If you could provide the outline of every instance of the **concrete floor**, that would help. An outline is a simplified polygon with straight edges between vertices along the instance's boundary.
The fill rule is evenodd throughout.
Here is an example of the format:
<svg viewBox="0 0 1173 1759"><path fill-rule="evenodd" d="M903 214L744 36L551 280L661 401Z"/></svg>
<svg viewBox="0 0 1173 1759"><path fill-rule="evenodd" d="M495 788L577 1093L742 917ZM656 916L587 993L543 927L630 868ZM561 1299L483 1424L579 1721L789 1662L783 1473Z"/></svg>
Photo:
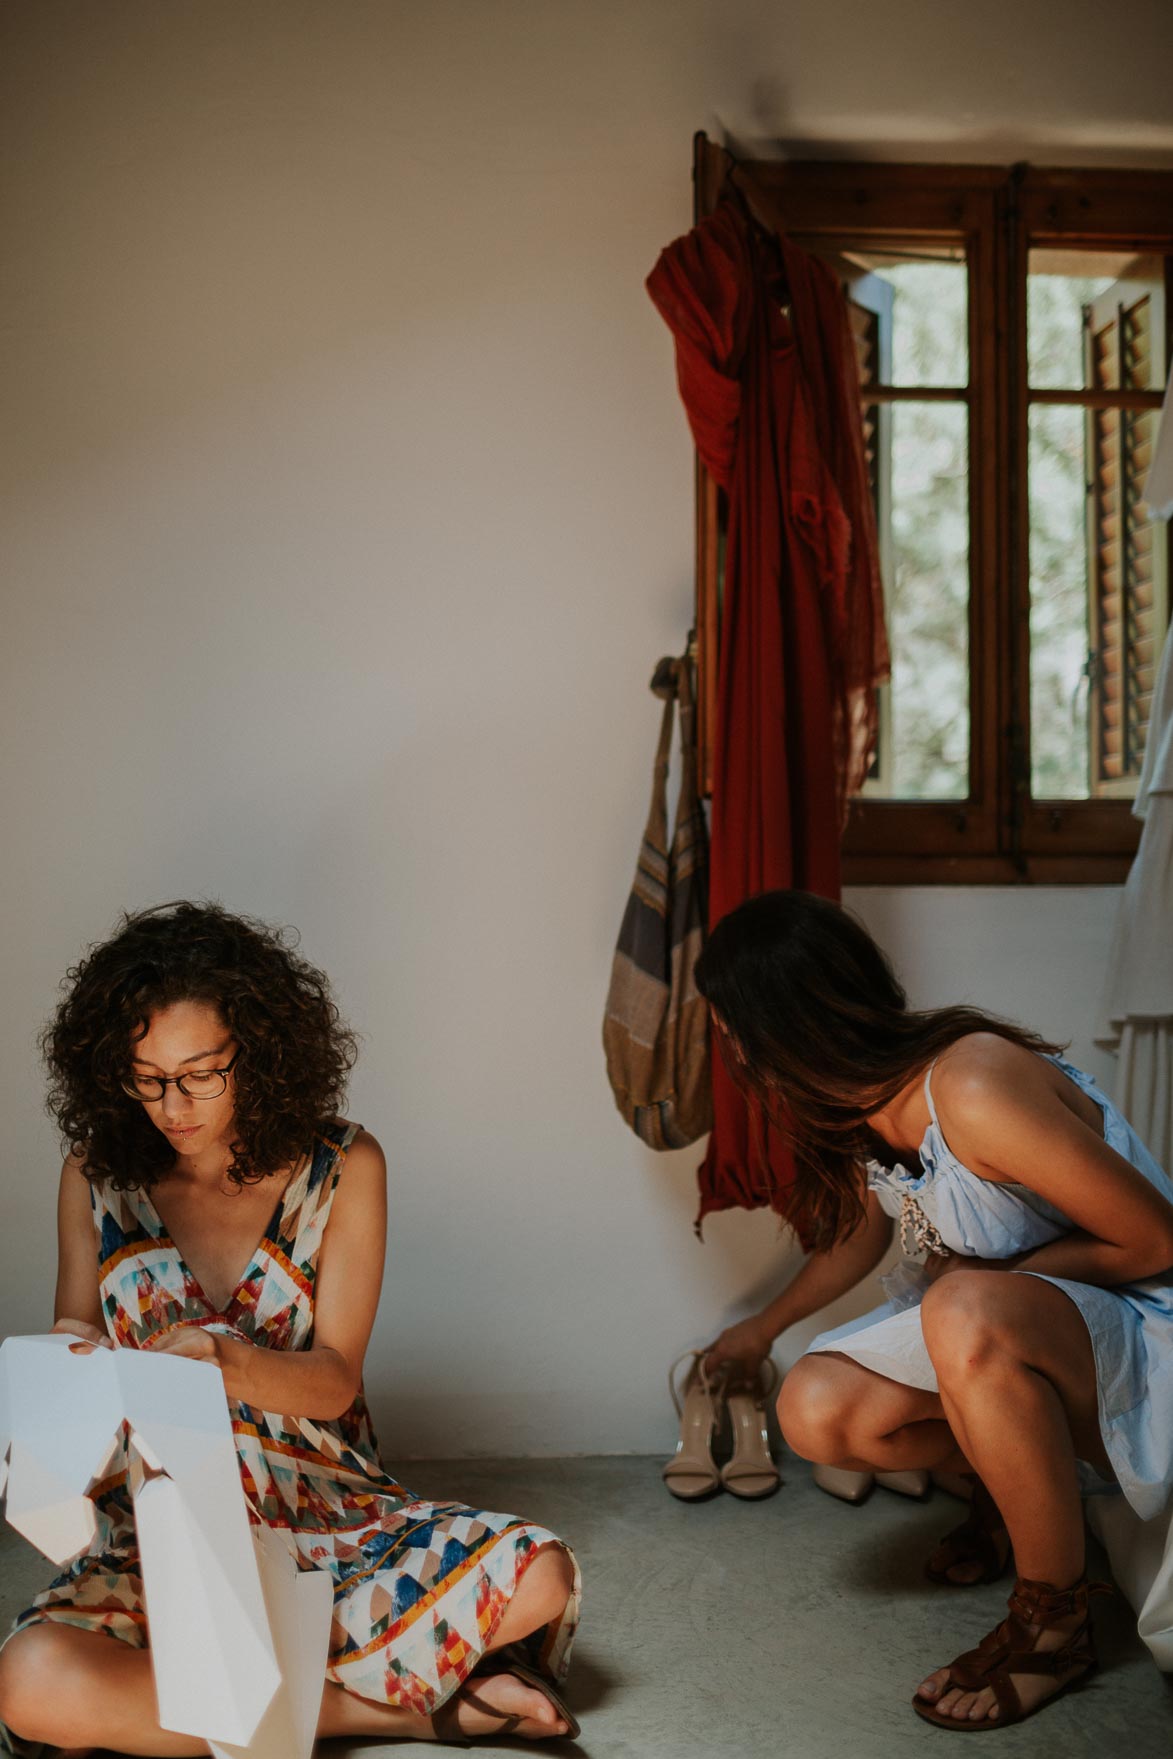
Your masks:
<svg viewBox="0 0 1173 1759"><path fill-rule="evenodd" d="M814 1488L804 1464L787 1461L783 1490L763 1504L742 1503L727 1495L693 1507L671 1500L659 1481L657 1460L609 1457L539 1461L413 1463L400 1471L418 1494L525 1514L561 1534L578 1552L584 1575L584 1616L566 1695L584 1725L580 1740L545 1750L600 1759L899 1759L941 1751L949 1736L916 1719L907 1702L923 1673L976 1643L1003 1613L1007 1583L960 1592L934 1587L921 1576L922 1561L937 1536L957 1520L959 1504L938 1492L924 1506L879 1490L859 1508L837 1502ZM986 1759L1168 1759L1173 1750L1173 1683L1157 1671L1136 1635L1124 1601L1096 1603L1101 1670L1092 1682L1021 1726L996 1733ZM6 1528L0 1538L0 1617L6 1622L53 1570ZM323 1759L402 1752L397 1744L336 1744L323 1749ZM535 1751L528 1743L476 1743L485 1755Z"/></svg>

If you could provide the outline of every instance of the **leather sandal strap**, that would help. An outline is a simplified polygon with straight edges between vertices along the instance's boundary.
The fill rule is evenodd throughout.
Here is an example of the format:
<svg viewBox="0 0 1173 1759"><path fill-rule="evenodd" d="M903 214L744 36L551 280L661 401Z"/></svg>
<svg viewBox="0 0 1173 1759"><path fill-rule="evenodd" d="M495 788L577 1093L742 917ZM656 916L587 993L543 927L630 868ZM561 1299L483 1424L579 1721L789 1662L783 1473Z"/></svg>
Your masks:
<svg viewBox="0 0 1173 1759"><path fill-rule="evenodd" d="M1002 1667L1014 1652L1005 1643L999 1643L996 1647L992 1645L964 1653L949 1664L950 1681L961 1690L972 1692L983 1689L989 1682L992 1675Z"/></svg>
<svg viewBox="0 0 1173 1759"><path fill-rule="evenodd" d="M460 1696L459 1690L437 1710L432 1713L430 1719L434 1739L437 1743L461 1747L471 1747L472 1741L459 1729L458 1716L458 1700Z"/></svg>
<svg viewBox="0 0 1173 1759"><path fill-rule="evenodd" d="M1078 1666L1092 1665L1096 1660L1089 1623L1085 1621L1071 1633L1069 1641L1057 1649L1047 1651L1035 1648L1012 1653L1013 1670L1020 1673L1057 1674Z"/></svg>
<svg viewBox="0 0 1173 1759"><path fill-rule="evenodd" d="M992 1576L1005 1566L1009 1543L1007 1535L1005 1547L1000 1547L986 1523L976 1511L972 1511L965 1519L943 1537L937 1548L944 1553L944 1561L938 1566L941 1574L959 1565L975 1561L980 1564L984 1576Z"/></svg>
<svg viewBox="0 0 1173 1759"><path fill-rule="evenodd" d="M506 1738L515 1731L523 1719L519 1714L504 1712L484 1701L467 1682L431 1717L433 1731L439 1743L467 1747L474 1743L459 1729L458 1706L460 1702L467 1703L482 1713L495 1719L501 1726L493 1731L494 1737Z"/></svg>
<svg viewBox="0 0 1173 1759"><path fill-rule="evenodd" d="M683 1363L687 1361L693 1364L685 1378L684 1385L686 1391L694 1371L707 1398L712 1402L713 1390L704 1366L705 1351L687 1350L670 1367L668 1375L668 1385L673 1404L678 1418L683 1417L683 1402L681 1394L677 1387L677 1373Z"/></svg>
<svg viewBox="0 0 1173 1759"><path fill-rule="evenodd" d="M1013 1671L1026 1671L1013 1668L1014 1653L1000 1644L998 1650L978 1650L969 1652L949 1665L948 1677L940 1696L953 1689L972 1694L987 1689L993 1692L1003 1722L1021 1720L1023 1713L1022 1705L1010 1676Z"/></svg>
<svg viewBox="0 0 1173 1759"><path fill-rule="evenodd" d="M1051 1584L1018 1577L1010 1598L1011 1612L1028 1624L1046 1626L1058 1619L1077 1613L1086 1614L1089 1599L1095 1595L1113 1593L1111 1585L1098 1581L1089 1581L1083 1577L1066 1589L1057 1589Z"/></svg>
<svg viewBox="0 0 1173 1759"><path fill-rule="evenodd" d="M524 1719L520 1714L504 1712L489 1704L466 1684L462 1689L461 1695L465 1701L482 1713L494 1717L501 1725L500 1730L493 1733L505 1736L511 1734Z"/></svg>
<svg viewBox="0 0 1173 1759"><path fill-rule="evenodd" d="M1010 1669L1004 1671L998 1670L991 1674L986 1683L993 1692L999 1711L999 1721L1004 1725L1011 1722L1022 1720L1024 1715L1023 1706L1012 1679Z"/></svg>

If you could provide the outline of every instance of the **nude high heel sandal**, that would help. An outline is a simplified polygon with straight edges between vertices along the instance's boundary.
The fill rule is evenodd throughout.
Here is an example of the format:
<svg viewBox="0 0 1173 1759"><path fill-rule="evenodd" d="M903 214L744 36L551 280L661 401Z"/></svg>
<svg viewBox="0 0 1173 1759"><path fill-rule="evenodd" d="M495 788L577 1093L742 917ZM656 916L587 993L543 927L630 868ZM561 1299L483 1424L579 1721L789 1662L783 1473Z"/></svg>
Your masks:
<svg viewBox="0 0 1173 1759"><path fill-rule="evenodd" d="M746 1500L760 1500L776 1492L782 1481L770 1452L765 1408L776 1392L779 1378L775 1363L767 1357L760 1368L754 1384L744 1382L726 1385L725 1400L732 1428L733 1456L720 1468L720 1482L726 1490Z"/></svg>
<svg viewBox="0 0 1173 1759"><path fill-rule="evenodd" d="M663 1468L662 1477L670 1493L682 1501L700 1501L721 1489L721 1478L713 1458L712 1446L722 1415L722 1404L719 1385L711 1383L704 1368L704 1351L688 1351L675 1362L669 1372L669 1388L680 1423L680 1435L675 1456ZM681 1391L677 1387L677 1371L686 1360L691 1363Z"/></svg>

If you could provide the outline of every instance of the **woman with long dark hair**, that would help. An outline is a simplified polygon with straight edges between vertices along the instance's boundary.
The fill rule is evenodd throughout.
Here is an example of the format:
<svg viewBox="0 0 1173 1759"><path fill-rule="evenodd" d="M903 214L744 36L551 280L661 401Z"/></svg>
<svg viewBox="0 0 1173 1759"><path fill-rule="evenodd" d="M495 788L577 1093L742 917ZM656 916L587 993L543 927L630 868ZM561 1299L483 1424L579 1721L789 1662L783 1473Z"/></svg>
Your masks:
<svg viewBox="0 0 1173 1759"><path fill-rule="evenodd" d="M1113 1104L1048 1041L970 1006L914 1011L878 946L847 911L804 892L774 892L748 901L719 922L696 969L728 1063L769 1122L793 1144L797 1173L786 1213L812 1251L790 1287L760 1314L726 1330L711 1349L707 1365L755 1369L781 1332L832 1302L879 1266L898 1221L906 1253L925 1252L923 1271L906 1266L883 1307L816 1340L783 1381L778 1414L788 1444L813 1462L857 1470L932 1469L975 1477L972 1513L929 1560L929 1574L954 1586L994 1579L1013 1557L1017 1576L1008 1617L982 1645L926 1678L912 1702L919 1715L947 1729L994 1728L1031 1714L1093 1667L1080 1488L1122 1492L1143 1519L1167 1506L1173 1476L1173 1185Z"/></svg>
<svg viewBox="0 0 1173 1759"><path fill-rule="evenodd" d="M75 969L45 1040L53 1108L69 1151L61 1175L55 1329L78 1337L73 1349L130 1348L197 1358L222 1370L250 1518L290 1533L302 1568L327 1569L334 1581L334 1612L319 1734L465 1742L475 1736L557 1737L577 1730L554 1686L566 1669L579 1592L572 1554L547 1530L515 1517L418 1499L383 1469L362 1394L362 1364L381 1289L386 1214L385 1163L376 1139L338 1115L355 1048L321 973L296 953L290 936L212 906L184 902L131 916ZM204 1754L205 1744L158 1726L125 1454L94 1492L99 1527L94 1545L23 1612L0 1657L0 1706L10 1750L29 1754L44 1744L154 1755Z"/></svg>

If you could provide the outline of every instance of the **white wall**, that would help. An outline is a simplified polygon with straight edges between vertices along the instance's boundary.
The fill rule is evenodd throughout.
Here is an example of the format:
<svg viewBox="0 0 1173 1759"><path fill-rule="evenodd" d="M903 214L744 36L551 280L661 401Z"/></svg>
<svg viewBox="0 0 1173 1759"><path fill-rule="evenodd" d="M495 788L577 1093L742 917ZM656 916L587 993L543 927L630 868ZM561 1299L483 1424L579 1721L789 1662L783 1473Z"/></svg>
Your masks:
<svg viewBox="0 0 1173 1759"><path fill-rule="evenodd" d="M690 452L665 332L640 285L661 245L690 223L690 136L696 127L818 151L978 159L1173 164L1164 0L1132 7L1129 42L1102 56L1099 6L917 1L844 13L809 0L785 8L739 0L343 3L10 0L2 12L3 232L4 745L2 1330L41 1327L51 1298L56 1150L32 1044L64 968L126 908L189 894L298 926L366 1041L351 1108L388 1146L393 1185L391 1268L368 1370L376 1412L396 1454L663 1449L672 1429L661 1377L670 1357L773 1288L788 1256L767 1215L716 1217L703 1247L692 1238L694 1152L654 1161L618 1123L603 1076L598 1033L609 962L640 834L657 713L645 680L688 627L691 572ZM852 899L899 961L917 1000L977 999L1066 1037L1086 1056L1113 892L861 892Z"/></svg>

